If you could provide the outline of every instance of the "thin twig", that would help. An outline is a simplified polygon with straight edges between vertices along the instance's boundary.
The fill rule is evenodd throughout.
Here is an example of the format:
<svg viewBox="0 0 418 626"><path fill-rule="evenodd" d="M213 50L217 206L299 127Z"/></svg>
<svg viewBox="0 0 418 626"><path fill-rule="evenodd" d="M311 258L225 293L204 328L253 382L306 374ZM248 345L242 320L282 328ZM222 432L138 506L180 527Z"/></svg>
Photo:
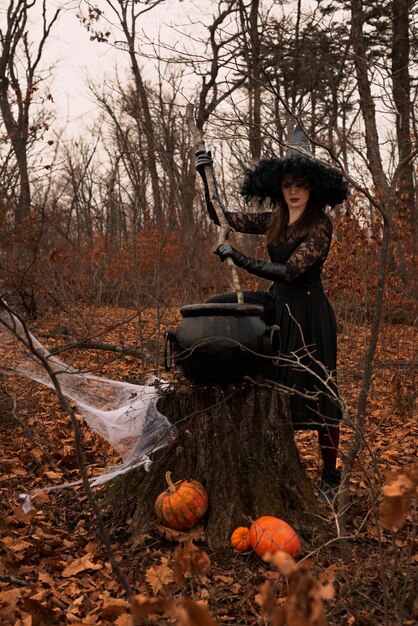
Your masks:
<svg viewBox="0 0 418 626"><path fill-rule="evenodd" d="M17 578L10 575L0 575L0 581L3 582L7 582L15 585L22 586L29 586L29 583L25 581L22 579Z"/></svg>

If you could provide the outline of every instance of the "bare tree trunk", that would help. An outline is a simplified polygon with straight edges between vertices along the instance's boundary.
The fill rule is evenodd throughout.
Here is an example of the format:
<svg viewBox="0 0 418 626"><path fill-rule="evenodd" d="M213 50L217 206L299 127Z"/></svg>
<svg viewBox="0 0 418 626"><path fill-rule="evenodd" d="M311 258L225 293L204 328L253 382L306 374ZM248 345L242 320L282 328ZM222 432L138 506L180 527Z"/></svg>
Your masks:
<svg viewBox="0 0 418 626"><path fill-rule="evenodd" d="M348 482L357 456L362 447L364 438L366 409L372 379L373 365L382 316L384 287L385 287L391 227L391 213L394 208L395 201L394 192L387 180L383 169L377 129L375 109L368 72L367 52L363 32L364 17L363 12L363 0L351 0L351 13L352 17L351 38L354 54L354 59L360 99L360 106L365 126L366 146L370 172L377 190L376 197L376 205L383 219L383 233L379 257L379 269L374 300L373 314L370 335L364 363L362 384L357 405L357 410L354 427L355 431L354 441L347 455L344 466L342 486L338 510L341 533L345 535L345 529L349 498ZM347 556L347 545L343 556Z"/></svg>
<svg viewBox="0 0 418 626"><path fill-rule="evenodd" d="M251 3L249 15L247 15L247 8L241 0L240 3L241 27L244 44L244 55L248 73L248 96L249 126L248 135L251 159L254 164L260 160L261 152L261 85L260 81L261 73L261 63L260 54L261 40L259 30L259 16L260 0L251 0Z"/></svg>
<svg viewBox="0 0 418 626"><path fill-rule="evenodd" d="M297 10L295 30L294 59L293 57L293 82L291 90L291 105L293 114L298 114L297 107L298 86L300 85L299 80L300 54L300 33L301 11L301 0L297 0Z"/></svg>
<svg viewBox="0 0 418 626"><path fill-rule="evenodd" d="M411 132L411 85L409 73L410 54L409 13L412 7L412 0L393 0L392 5L393 22L392 51L392 70L393 96L396 109L396 126L399 161L402 162L412 153L413 147ZM401 215L405 216L410 225L414 225L415 201L413 170L413 164L412 159L403 165L399 174L399 192L398 205Z"/></svg>
<svg viewBox="0 0 418 626"><path fill-rule="evenodd" d="M156 148L154 137L154 124L151 113L147 91L138 62L135 48L136 24L139 14L135 14L136 8L136 3L128 0L123 0L120 4L120 13L118 16L126 39L138 100L142 109L143 119L143 128L147 144L147 164L150 175L154 206L153 205L156 222L159 229L163 229L163 211L157 167ZM130 7L131 13L130 18L128 18L128 11ZM108 5L113 6L109 1Z"/></svg>
<svg viewBox="0 0 418 626"><path fill-rule="evenodd" d="M27 152L27 142L23 139L18 142L14 140L14 148L18 164L20 186L17 206L15 210L15 220L17 224L22 221L30 214L31 198L31 190L29 176Z"/></svg>
<svg viewBox="0 0 418 626"><path fill-rule="evenodd" d="M378 132L376 122L376 113L375 102L371 92L371 85L368 73L368 67L367 52L363 32L364 15L363 14L363 0L351 0L352 23L351 30L351 39L354 52L354 60L356 71L360 102L365 127L367 156L370 166L370 172L372 176L375 187L382 192L387 199L389 192L389 186L385 176L380 152Z"/></svg>
<svg viewBox="0 0 418 626"><path fill-rule="evenodd" d="M60 9L56 10L48 23L47 16L46 0L42 0L42 34L36 46L32 48L28 33L28 11L36 4L36 0L30 3L17 0L10 0L4 21L0 26L0 109L4 124L15 155L18 166L20 187L17 205L15 211L16 222L23 220L30 213L31 193L28 163L28 146L30 134L30 108L37 81L36 72L43 53L43 49L52 27L59 15ZM24 74L24 80L20 79L20 74Z"/></svg>

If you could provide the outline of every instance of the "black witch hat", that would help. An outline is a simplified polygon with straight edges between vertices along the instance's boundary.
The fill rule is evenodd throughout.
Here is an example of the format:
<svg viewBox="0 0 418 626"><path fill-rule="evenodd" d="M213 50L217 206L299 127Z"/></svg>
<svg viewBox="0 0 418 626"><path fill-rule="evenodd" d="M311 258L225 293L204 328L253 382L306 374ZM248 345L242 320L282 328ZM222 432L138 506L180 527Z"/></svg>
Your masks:
<svg viewBox="0 0 418 626"><path fill-rule="evenodd" d="M339 170L315 160L312 156L312 151L310 143L300 127L296 126L289 141L289 147L284 158L280 159L276 157L267 158L262 160L252 169L247 170L243 184L240 192L247 201L254 199L261 203L268 198L275 205L282 196L280 182L284 174L290 174L292 178L309 186L311 190L323 204L333 207L341 203L347 198L349 193L347 183Z"/></svg>

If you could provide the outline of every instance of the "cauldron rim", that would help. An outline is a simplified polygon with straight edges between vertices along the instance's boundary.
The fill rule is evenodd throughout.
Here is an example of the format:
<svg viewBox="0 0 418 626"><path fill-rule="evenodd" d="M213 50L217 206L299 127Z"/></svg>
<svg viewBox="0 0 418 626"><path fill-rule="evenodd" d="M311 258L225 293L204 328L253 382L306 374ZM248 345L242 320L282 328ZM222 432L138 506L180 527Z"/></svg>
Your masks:
<svg viewBox="0 0 418 626"><path fill-rule="evenodd" d="M183 318L219 315L222 316L261 316L264 310L264 309L261 305L242 303L203 303L182 306L180 312Z"/></svg>

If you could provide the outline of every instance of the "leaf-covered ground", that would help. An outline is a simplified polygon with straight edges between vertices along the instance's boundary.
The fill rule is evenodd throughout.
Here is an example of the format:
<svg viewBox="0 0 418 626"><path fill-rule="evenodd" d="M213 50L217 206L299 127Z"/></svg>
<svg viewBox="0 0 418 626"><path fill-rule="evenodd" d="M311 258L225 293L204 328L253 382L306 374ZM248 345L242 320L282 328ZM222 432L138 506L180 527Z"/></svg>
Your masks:
<svg viewBox="0 0 418 626"><path fill-rule="evenodd" d="M221 558L207 550L202 527L192 531L190 544L155 527L132 543L107 506L104 511L117 560L138 597L133 609L115 578L105 550L98 539L94 518L81 487L38 496L35 510L25 515L18 495L79 478L70 420L60 409L53 392L29 380L5 373L2 382L8 394L2 396L0 411L0 513L1 535L0 568L0 624L19 626L70 624L154 624L175 623L193 625L283 623L283 606L289 607L289 582L280 567L261 561L254 553L238 554L228 547ZM414 503L403 526L396 534L383 530L378 522L377 508L385 472L410 465L417 457L418 428L415 403L414 339L412 326L384 326L377 351L366 421L365 447L357 462L351 485L352 500L348 516L350 560L342 560L338 540L319 546L310 556L311 570L296 573L303 586L312 578L312 610L304 615L286 613L288 626L340 625L413 624L418 612L414 582L418 565L417 513ZM113 379L141 383L152 373L168 375L162 371L162 332L177 327L178 311L147 310L139 316L130 311L111 308L85 309L42 318L29 327L39 340L50 348L86 337L94 337L94 341L137 347L144 359L98 350L73 350L60 354L60 358L81 370L91 371ZM344 323L339 332L339 366L340 388L347 405L348 418L342 429L341 456L349 449L353 434L357 401L362 379L362 367L369 329ZM97 474L118 459L109 447L83 425L85 459L90 474ZM319 465L319 453L314 432L297 433L301 458L312 480L316 481ZM332 507L323 507L332 539L339 532ZM312 612L324 601L327 618ZM1 355L7 367L7 354Z"/></svg>

